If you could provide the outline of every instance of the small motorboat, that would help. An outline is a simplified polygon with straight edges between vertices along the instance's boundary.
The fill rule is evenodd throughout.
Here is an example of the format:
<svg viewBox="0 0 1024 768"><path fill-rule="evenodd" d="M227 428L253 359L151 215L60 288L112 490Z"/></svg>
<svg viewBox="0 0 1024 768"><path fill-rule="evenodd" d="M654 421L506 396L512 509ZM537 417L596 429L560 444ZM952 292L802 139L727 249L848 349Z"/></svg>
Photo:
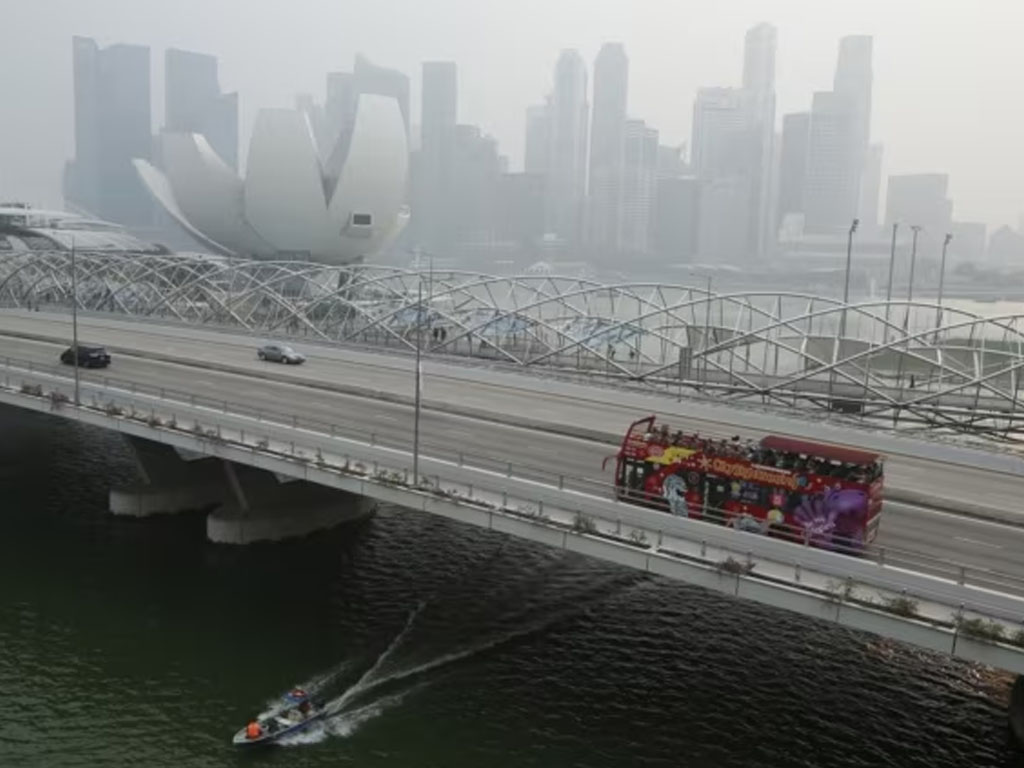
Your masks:
<svg viewBox="0 0 1024 768"><path fill-rule="evenodd" d="M254 720L235 734L232 740L235 745L275 744L285 737L302 731L325 716L326 710L315 704L304 690L296 688L284 696L280 705L267 714Z"/></svg>

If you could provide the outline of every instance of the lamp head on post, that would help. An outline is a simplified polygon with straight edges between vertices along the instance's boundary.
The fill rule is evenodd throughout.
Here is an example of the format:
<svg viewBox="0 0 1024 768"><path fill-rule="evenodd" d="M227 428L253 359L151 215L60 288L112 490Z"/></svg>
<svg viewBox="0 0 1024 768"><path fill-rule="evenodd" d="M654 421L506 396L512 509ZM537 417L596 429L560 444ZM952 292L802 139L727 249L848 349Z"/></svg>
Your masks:
<svg viewBox="0 0 1024 768"><path fill-rule="evenodd" d="M851 237L857 230L859 225L859 218L854 218L851 225L850 232Z"/></svg>

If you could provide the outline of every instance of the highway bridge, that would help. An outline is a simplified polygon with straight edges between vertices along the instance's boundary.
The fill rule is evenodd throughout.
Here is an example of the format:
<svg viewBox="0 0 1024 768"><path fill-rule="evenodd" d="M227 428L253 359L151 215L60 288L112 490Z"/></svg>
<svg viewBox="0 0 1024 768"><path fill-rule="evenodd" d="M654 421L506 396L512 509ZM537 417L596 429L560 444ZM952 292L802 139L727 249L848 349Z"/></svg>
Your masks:
<svg viewBox="0 0 1024 768"><path fill-rule="evenodd" d="M259 362L254 337L157 322L87 316L78 321L81 342L105 344L115 357L110 370L81 371L80 407L73 405L72 369L55 364L71 333L67 315L6 309L0 313L0 401L120 431L138 447L141 465L150 464L156 488L114 489L111 505L126 513L144 513L194 502L205 493L222 506L209 515L208 532L213 540L243 542L322 527L363 509L370 498L483 526L1024 673L1024 557L1024 517L1017 505L1023 460L1011 451L999 452L780 414L632 392L434 358L426 363L418 478L412 476L414 362L410 357L328 345L306 344L307 364L293 368ZM630 421L646 412L711 436L787 434L872 448L887 453L887 501L877 546L864 558L842 556L613 501L610 478L600 468ZM161 478L160 465L169 463L154 446L169 446L193 461ZM175 497L166 483L192 485L199 497ZM347 495L318 495L318 487Z"/></svg>

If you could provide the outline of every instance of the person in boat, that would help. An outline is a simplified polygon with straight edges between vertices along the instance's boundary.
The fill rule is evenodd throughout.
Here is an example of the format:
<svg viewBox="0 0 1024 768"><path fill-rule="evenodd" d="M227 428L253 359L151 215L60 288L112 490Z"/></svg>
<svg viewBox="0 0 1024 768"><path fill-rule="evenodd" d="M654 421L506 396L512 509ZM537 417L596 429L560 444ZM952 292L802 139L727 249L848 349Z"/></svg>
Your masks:
<svg viewBox="0 0 1024 768"><path fill-rule="evenodd" d="M257 721L253 720L246 726L246 735L249 740L257 739L263 734L263 729Z"/></svg>
<svg viewBox="0 0 1024 768"><path fill-rule="evenodd" d="M308 717L311 713L312 708L310 703L308 699L304 699L300 704L298 708L303 717Z"/></svg>

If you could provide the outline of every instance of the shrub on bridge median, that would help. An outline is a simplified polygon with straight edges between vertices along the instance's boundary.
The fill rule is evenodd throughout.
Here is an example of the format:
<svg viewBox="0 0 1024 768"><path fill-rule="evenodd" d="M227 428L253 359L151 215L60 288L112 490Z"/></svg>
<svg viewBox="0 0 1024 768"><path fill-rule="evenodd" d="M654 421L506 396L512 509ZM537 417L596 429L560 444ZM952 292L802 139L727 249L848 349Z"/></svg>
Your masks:
<svg viewBox="0 0 1024 768"><path fill-rule="evenodd" d="M903 595L892 597L882 597L881 604L884 609L894 614L907 618L912 618L917 616L919 612L919 604L917 600Z"/></svg>
<svg viewBox="0 0 1024 768"><path fill-rule="evenodd" d="M965 635L974 638L991 641L998 641L1003 639L1004 633L1004 627L997 622L979 618L966 619L960 618L958 622L958 627L960 632Z"/></svg>
<svg viewBox="0 0 1024 768"><path fill-rule="evenodd" d="M574 531L578 533L591 534L597 533L597 526L593 520L580 512L577 512L574 518L572 527Z"/></svg>
<svg viewBox="0 0 1024 768"><path fill-rule="evenodd" d="M720 561L716 564L716 568L719 572L738 575L748 575L752 573L755 567L755 563L741 561L729 556L724 560Z"/></svg>
<svg viewBox="0 0 1024 768"><path fill-rule="evenodd" d="M1024 648L1024 629L1018 629L1009 639L1009 643L1018 647Z"/></svg>
<svg viewBox="0 0 1024 768"><path fill-rule="evenodd" d="M71 400L68 396L61 392L54 390L49 393L52 410L59 410L62 406Z"/></svg>
<svg viewBox="0 0 1024 768"><path fill-rule="evenodd" d="M20 393L40 397L44 396L43 395L42 385L22 383L20 389Z"/></svg>

